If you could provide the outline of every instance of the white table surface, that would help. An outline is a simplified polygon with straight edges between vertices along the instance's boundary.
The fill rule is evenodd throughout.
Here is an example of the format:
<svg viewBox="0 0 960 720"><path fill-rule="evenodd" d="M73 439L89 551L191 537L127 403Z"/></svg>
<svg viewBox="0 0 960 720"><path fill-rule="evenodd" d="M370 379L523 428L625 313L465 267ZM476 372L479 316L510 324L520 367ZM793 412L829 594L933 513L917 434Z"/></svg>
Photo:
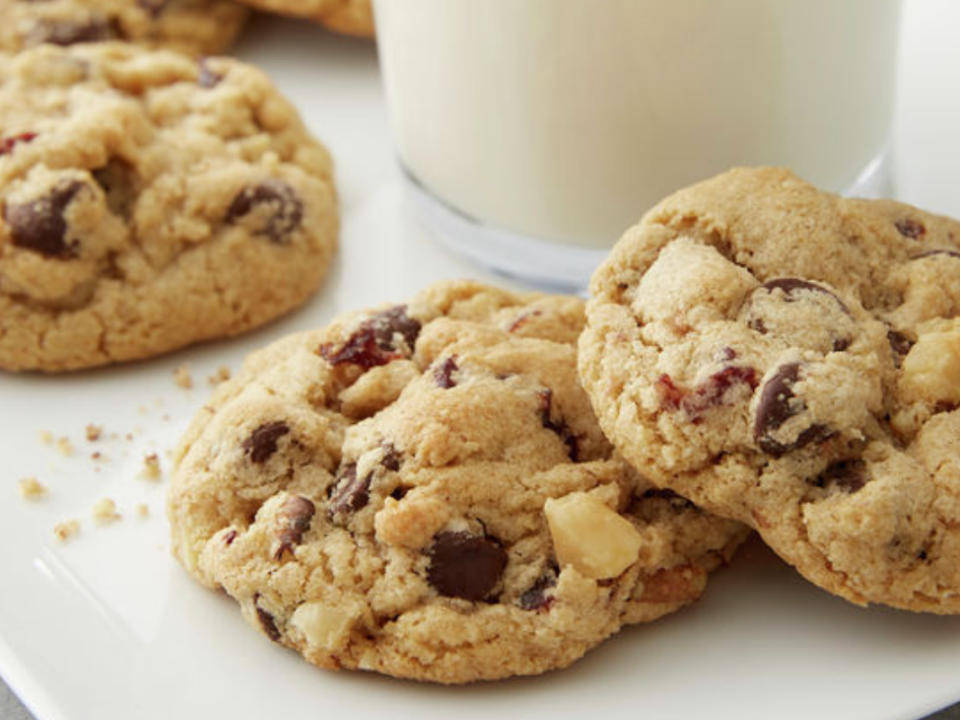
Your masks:
<svg viewBox="0 0 960 720"><path fill-rule="evenodd" d="M960 183L956 180L960 170L960 44L960 3L955 0L906 0L899 70L899 95L893 146L894 194L900 199L934 211L960 216ZM375 82L376 69L374 45L337 37L301 23L258 19L258 27L253 27L236 51L241 58L250 50L255 58L263 43L294 28L298 34L315 33L317 42L331 45L327 55L348 57L348 72L366 83ZM371 154L348 144L348 135L339 136L323 136L338 161L338 179L343 203L348 206L361 179L371 172L370 161L382 164L376 170L389 176L387 185L399 183L395 170L384 168L382 158L371 161ZM28 720L32 718L5 684L0 680L0 720ZM32 683L18 683L17 688L27 704L37 708ZM935 716L943 720L960 720L959 704ZM379 116L369 121L370 125L385 133L386 119ZM344 225L344 237L361 229ZM366 216L353 214L354 222L361 223ZM383 145L386 139L378 136L376 143ZM958 679L957 700L960 700L960 683Z"/></svg>

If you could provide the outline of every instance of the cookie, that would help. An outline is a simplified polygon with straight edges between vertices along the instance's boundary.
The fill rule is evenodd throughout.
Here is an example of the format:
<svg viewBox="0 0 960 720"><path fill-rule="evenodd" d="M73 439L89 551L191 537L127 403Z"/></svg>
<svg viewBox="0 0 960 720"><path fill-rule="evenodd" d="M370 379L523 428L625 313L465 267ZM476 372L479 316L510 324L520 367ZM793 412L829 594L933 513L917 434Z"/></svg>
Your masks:
<svg viewBox="0 0 960 720"><path fill-rule="evenodd" d="M656 489L617 457L599 429L576 375L575 341L583 324L582 301L575 298L515 294L471 283L445 283L428 289L405 305L346 315L325 329L289 337L250 357L237 377L221 386L190 426L177 453L168 509L175 556L206 586L223 589L238 602L249 624L325 669L352 668L441 683L458 683L535 673L566 666L625 624L651 620L688 604L702 593L708 572L727 560L746 531L742 525L708 515L673 493Z"/></svg>
<svg viewBox="0 0 960 720"><path fill-rule="evenodd" d="M879 603L915 611L960 613L960 353L960 223L897 202L845 199L815 189L783 169L738 169L682 191L660 203L623 237L592 279L587 327L580 342L580 373L605 433L628 459L660 486L673 489L709 510L751 524L777 553L816 585L858 604Z"/></svg>
<svg viewBox="0 0 960 720"><path fill-rule="evenodd" d="M127 41L152 48L175 50L193 55L218 54L227 49L241 30L247 18L248 10L232 0L45 0L41 2L26 0L0 0L0 13L5 21L0 28L0 52L14 53L42 43L65 45L113 40Z"/></svg>
<svg viewBox="0 0 960 720"><path fill-rule="evenodd" d="M69 370L152 356L202 340L235 335L277 317L304 302L319 285L335 250L338 224L330 158L324 148L310 137L295 111L258 69L222 57L197 61L177 53L143 50L126 44L104 43L63 47L45 45L0 62L0 356L0 367L13 370Z"/></svg>
<svg viewBox="0 0 960 720"><path fill-rule="evenodd" d="M371 0L239 0L245 4L263 11L312 20L331 30L344 34L361 37L372 38L376 34Z"/></svg>

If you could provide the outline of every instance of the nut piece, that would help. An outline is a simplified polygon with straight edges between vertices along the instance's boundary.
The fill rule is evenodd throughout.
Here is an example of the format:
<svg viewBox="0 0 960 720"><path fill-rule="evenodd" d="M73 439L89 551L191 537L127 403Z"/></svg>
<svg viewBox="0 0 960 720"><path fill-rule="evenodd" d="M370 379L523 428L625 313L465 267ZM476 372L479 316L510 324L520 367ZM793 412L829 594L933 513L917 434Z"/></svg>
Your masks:
<svg viewBox="0 0 960 720"><path fill-rule="evenodd" d="M349 636L350 629L354 620L353 614L317 601L313 601L302 604L296 609L291 618L291 625L303 634L309 644L314 647L329 651L334 651L342 648Z"/></svg>
<svg viewBox="0 0 960 720"><path fill-rule="evenodd" d="M29 500L37 500L48 495L48 488L40 482L34 477L27 477L19 480L19 491L22 498Z"/></svg>
<svg viewBox="0 0 960 720"><path fill-rule="evenodd" d="M924 401L932 404L939 403L960 404L960 317L947 321L932 321L921 326L917 342L902 361L901 391L908 401Z"/></svg>
<svg viewBox="0 0 960 720"><path fill-rule="evenodd" d="M558 561L561 566L571 565L584 576L596 580L613 578L621 573L637 559L642 537L631 523L602 502L583 492L576 492L559 499L547 499L544 508Z"/></svg>

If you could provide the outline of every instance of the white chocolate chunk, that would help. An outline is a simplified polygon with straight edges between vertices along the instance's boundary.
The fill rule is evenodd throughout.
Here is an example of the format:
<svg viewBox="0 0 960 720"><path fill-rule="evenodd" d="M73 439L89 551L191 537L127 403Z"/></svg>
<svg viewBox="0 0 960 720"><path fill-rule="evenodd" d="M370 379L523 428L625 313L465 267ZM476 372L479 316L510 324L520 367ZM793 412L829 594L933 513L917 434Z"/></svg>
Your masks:
<svg viewBox="0 0 960 720"><path fill-rule="evenodd" d="M354 614L318 601L303 603L296 609L291 618L291 624L304 635L310 645L329 651L334 651L342 648L348 638L354 619Z"/></svg>
<svg viewBox="0 0 960 720"><path fill-rule="evenodd" d="M904 359L902 364L901 391L908 401L960 403L960 317L947 321L934 321L921 326L917 342Z"/></svg>

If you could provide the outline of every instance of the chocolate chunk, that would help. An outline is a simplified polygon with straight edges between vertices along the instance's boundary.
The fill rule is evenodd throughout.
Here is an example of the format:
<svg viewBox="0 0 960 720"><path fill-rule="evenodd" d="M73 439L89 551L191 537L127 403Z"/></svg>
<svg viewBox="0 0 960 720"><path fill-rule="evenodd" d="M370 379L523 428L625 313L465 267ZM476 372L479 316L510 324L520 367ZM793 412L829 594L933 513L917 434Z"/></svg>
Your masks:
<svg viewBox="0 0 960 720"><path fill-rule="evenodd" d="M905 218L895 222L895 226L899 233L905 237L918 240L922 238L926 233L926 228L922 222L909 218Z"/></svg>
<svg viewBox="0 0 960 720"><path fill-rule="evenodd" d="M365 369L387 364L392 361L407 356L413 349L421 328L420 322L406 315L406 306L397 306L378 313L363 323L358 328L338 350L330 344L320 345L319 354L334 366L342 364L355 364ZM398 347L398 342L401 338L406 348Z"/></svg>
<svg viewBox="0 0 960 720"><path fill-rule="evenodd" d="M280 438L290 432L289 426L284 421L276 421L261 425L242 443L242 447L253 462L261 464L270 458L278 449L277 443Z"/></svg>
<svg viewBox="0 0 960 720"><path fill-rule="evenodd" d="M708 410L725 404L729 391L741 385L747 386L751 394L758 384L755 369L749 366L729 365L716 372L691 390L677 385L669 376L664 374L656 381L655 386L663 407L669 410L683 410L693 424L699 423Z"/></svg>
<svg viewBox="0 0 960 720"><path fill-rule="evenodd" d="M286 242L290 236L302 223L304 210L303 203L296 191L284 181L272 178L263 181L256 185L246 187L237 194L226 213L226 221L232 223L252 214L257 215L258 227L254 230L254 234L267 236L272 242L279 244Z"/></svg>
<svg viewBox="0 0 960 720"><path fill-rule="evenodd" d="M270 639L275 642L280 642L281 634L272 615L257 604L257 598L254 599L258 619L263 630Z"/></svg>
<svg viewBox="0 0 960 720"><path fill-rule="evenodd" d="M771 291L779 289L784 293L786 302L791 302L795 301L794 294L800 291L818 292L829 296L834 299L843 311L849 315L849 312L844 303L831 291L817 284L799 278L785 277L771 280L764 283L761 288Z"/></svg>
<svg viewBox="0 0 960 720"><path fill-rule="evenodd" d="M658 499L668 501L675 509L688 509L697 507L692 502L671 490L667 488L652 488L643 492L640 497L642 499Z"/></svg>
<svg viewBox="0 0 960 720"><path fill-rule="evenodd" d="M817 486L823 488L832 485L848 493L853 493L863 488L869 478L866 471L866 464L861 460L855 459L833 462L814 480Z"/></svg>
<svg viewBox="0 0 960 720"><path fill-rule="evenodd" d="M64 215L69 205L86 186L82 182L74 180L59 183L48 195L33 201L19 204L7 204L4 208L4 218L10 227L13 244L51 258L68 259L76 256L75 244L66 242L68 226Z"/></svg>
<svg viewBox="0 0 960 720"><path fill-rule="evenodd" d="M532 587L525 591L519 598L519 604L522 609L527 610L548 610L552 604L554 599L553 595L549 593L549 590L555 587L558 574L558 569L555 567L548 567Z"/></svg>
<svg viewBox="0 0 960 720"><path fill-rule="evenodd" d="M476 602L485 600L497 586L507 563L507 553L495 538L474 535L464 532L444 532L437 535L429 551L430 564L428 570L428 582L442 595Z"/></svg>
<svg viewBox="0 0 960 720"><path fill-rule="evenodd" d="M833 292L818 284L798 278L788 277L771 279L759 287L754 293L765 291L769 293L779 290L782 294L780 297L783 303L794 303L798 301L800 293L817 293L834 301L839 309L850 318L849 309ZM751 307L750 315L748 315L747 326L762 334L770 332L772 318L763 317L762 310ZM834 351L844 351L852 344L852 338L838 332L830 341L830 348ZM789 338L791 334L792 326L797 320L787 321L785 329L783 320L772 325L781 325L780 332L786 332Z"/></svg>
<svg viewBox="0 0 960 720"><path fill-rule="evenodd" d="M276 554L278 560L286 550L290 550L301 542L304 534L310 527L312 519L315 513L315 507L313 502L302 496L296 495L287 499L281 507L278 513L279 526L277 530L280 546Z"/></svg>
<svg viewBox="0 0 960 720"><path fill-rule="evenodd" d="M348 463L339 469L329 502L328 511L331 517L343 519L365 507L369 501L369 491L372 478L369 474L361 478L357 476L355 463Z"/></svg>
<svg viewBox="0 0 960 720"><path fill-rule="evenodd" d="M805 410L805 405L801 402L790 402L796 398L792 390L793 385L799 380L800 363L787 363L779 368L762 389L757 411L754 428L754 437L761 450L774 457L779 457L791 451L826 438L830 432L824 425L814 424L804 429L793 442L784 444L770 436L787 421Z"/></svg>
<svg viewBox="0 0 960 720"><path fill-rule="evenodd" d="M37 137L37 133L29 132L25 132L19 134L0 138L0 156L8 154L12 152L17 144L30 142Z"/></svg>
<svg viewBox="0 0 960 720"><path fill-rule="evenodd" d="M442 360L433 368L433 378L435 382L440 388L447 389L455 387L457 383L452 377L454 373L459 371L459 367L457 363L458 356L454 354Z"/></svg>
<svg viewBox="0 0 960 720"><path fill-rule="evenodd" d="M28 41L32 44L50 43L55 45L66 46L78 43L99 42L119 38L119 33L116 26L101 17L93 17L85 22L79 22L44 20L38 22L30 33Z"/></svg>
<svg viewBox="0 0 960 720"><path fill-rule="evenodd" d="M556 433L567 447L567 455L573 462L577 462L579 455L579 442L577 437L563 420L556 421L552 420L552 401L553 393L551 389L546 388L538 392L540 403L541 422L543 427Z"/></svg>
<svg viewBox="0 0 960 720"><path fill-rule="evenodd" d="M211 89L215 87L222 81L224 76L211 69L206 58L202 58L198 64L198 71L197 84L204 89Z"/></svg>

